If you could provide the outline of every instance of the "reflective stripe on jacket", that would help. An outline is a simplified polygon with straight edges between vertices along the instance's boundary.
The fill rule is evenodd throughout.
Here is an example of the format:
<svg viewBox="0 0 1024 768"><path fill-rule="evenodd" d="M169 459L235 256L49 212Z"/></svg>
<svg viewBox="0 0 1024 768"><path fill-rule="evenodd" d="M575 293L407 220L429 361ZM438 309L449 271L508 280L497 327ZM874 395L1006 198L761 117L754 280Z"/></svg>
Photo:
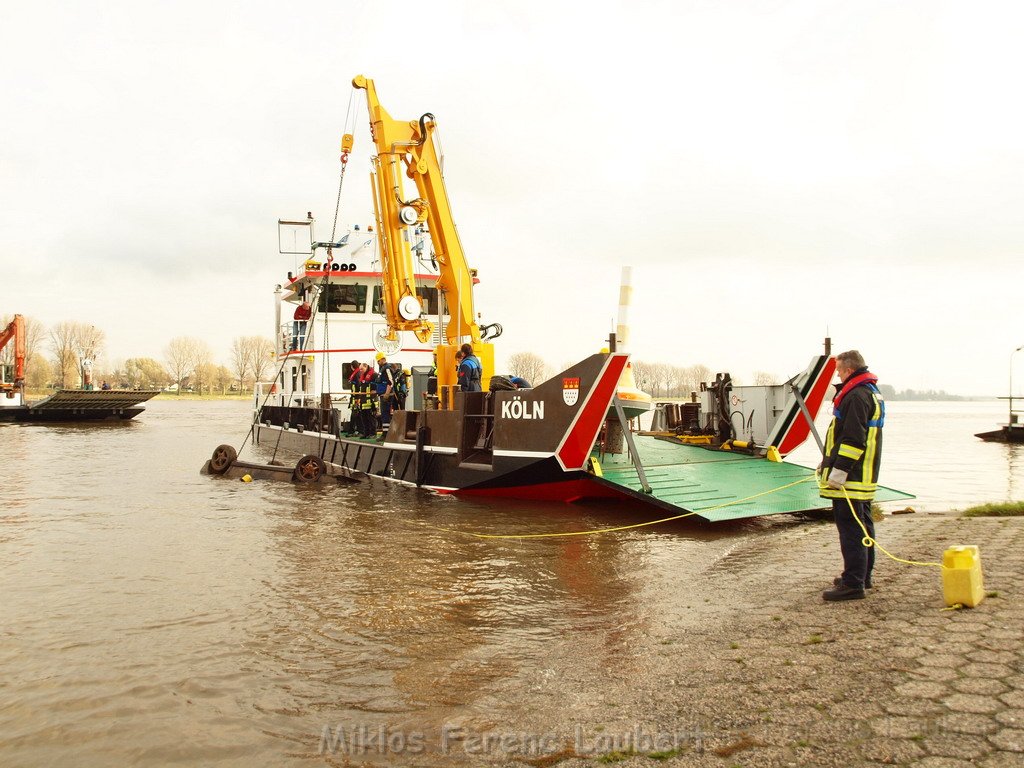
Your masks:
<svg viewBox="0 0 1024 768"><path fill-rule="evenodd" d="M848 391L835 409L826 435L824 464L819 483L819 495L825 498L844 498L848 494L852 500L868 501L873 499L877 489L882 447L882 432L885 416L885 403L877 387L872 382L865 382ZM845 484L846 494L840 489L831 489L827 487L828 476L833 468L849 473ZM864 373L864 368L853 375Z"/></svg>

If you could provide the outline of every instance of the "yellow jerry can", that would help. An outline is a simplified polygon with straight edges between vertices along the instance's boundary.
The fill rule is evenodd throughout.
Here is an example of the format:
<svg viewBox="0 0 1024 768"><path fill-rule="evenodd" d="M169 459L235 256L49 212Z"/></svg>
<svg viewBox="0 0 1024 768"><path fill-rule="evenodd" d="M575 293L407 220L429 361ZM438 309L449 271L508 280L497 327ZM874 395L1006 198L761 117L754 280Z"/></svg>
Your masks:
<svg viewBox="0 0 1024 768"><path fill-rule="evenodd" d="M944 600L947 606L961 605L965 607L976 607L984 598L983 576L979 548L974 545L948 547L944 552L942 575Z"/></svg>

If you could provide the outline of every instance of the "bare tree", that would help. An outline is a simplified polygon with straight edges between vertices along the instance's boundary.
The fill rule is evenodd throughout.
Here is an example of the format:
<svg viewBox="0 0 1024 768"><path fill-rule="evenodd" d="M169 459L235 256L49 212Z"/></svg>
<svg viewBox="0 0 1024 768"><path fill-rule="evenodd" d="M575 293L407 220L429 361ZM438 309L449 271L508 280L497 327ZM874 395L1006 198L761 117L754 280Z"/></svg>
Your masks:
<svg viewBox="0 0 1024 768"><path fill-rule="evenodd" d="M663 386L664 396L669 397L674 397L675 374L676 368L672 365L668 363L661 363L659 370L660 383Z"/></svg>
<svg viewBox="0 0 1024 768"><path fill-rule="evenodd" d="M58 387L64 388L77 368L76 334L75 323L68 321L61 321L52 327L50 331L50 341L55 363L54 377Z"/></svg>
<svg viewBox="0 0 1024 768"><path fill-rule="evenodd" d="M244 385L251 369L251 363L248 339L252 337L237 337L232 341L231 354L231 361L232 371L237 382L238 380L239 390L244 390Z"/></svg>
<svg viewBox="0 0 1024 768"><path fill-rule="evenodd" d="M176 337L170 341L164 353L167 369L171 376L172 380L176 382L178 393L180 396L184 380L192 374L199 363L200 353L200 348L205 345L199 340L192 337Z"/></svg>
<svg viewBox="0 0 1024 768"><path fill-rule="evenodd" d="M671 365L664 363L657 363L652 366L652 372L653 382L659 396L667 396L670 394L669 389L673 376L673 369Z"/></svg>
<svg viewBox="0 0 1024 768"><path fill-rule="evenodd" d="M227 366L221 365L217 365L214 372L213 383L222 395L227 393L228 389L232 384L234 380L233 373Z"/></svg>
<svg viewBox="0 0 1024 768"><path fill-rule="evenodd" d="M769 386L778 384L779 380L778 376L772 373L763 371L756 371L754 374L754 385L765 386Z"/></svg>
<svg viewBox="0 0 1024 768"><path fill-rule="evenodd" d="M195 367L189 381L190 388L201 396L203 395L205 390L209 393L212 389L216 373L216 366L211 362L199 362Z"/></svg>
<svg viewBox="0 0 1024 768"><path fill-rule="evenodd" d="M711 370L708 366L701 364L697 364L687 368L690 385L690 391L699 391L701 383L709 382L713 379Z"/></svg>
<svg viewBox="0 0 1024 768"><path fill-rule="evenodd" d="M44 389L50 382L53 371L51 364L43 355L37 353L33 358L31 367L26 362L26 371L25 382L27 387L31 389Z"/></svg>
<svg viewBox="0 0 1024 768"><path fill-rule="evenodd" d="M76 372L84 380L84 371L81 364L85 360L95 360L102 350L105 338L104 332L91 324L69 321L61 321L50 329L50 340L56 366L55 376L61 388L68 385L68 380L73 378Z"/></svg>
<svg viewBox="0 0 1024 768"><path fill-rule="evenodd" d="M274 355L274 348L271 340L259 336L237 337L232 344L231 357L231 369L239 385L239 390L244 390L247 382L253 382L262 379Z"/></svg>
<svg viewBox="0 0 1024 768"><path fill-rule="evenodd" d="M691 392L696 390L696 387L690 387L688 369L681 366L672 366L672 384L674 397L687 397Z"/></svg>
<svg viewBox="0 0 1024 768"><path fill-rule="evenodd" d="M95 360L103 350L105 339L105 333L101 330L92 325L84 323L75 323L76 329L76 339L80 356L87 359Z"/></svg>
<svg viewBox="0 0 1024 768"><path fill-rule="evenodd" d="M195 385L199 395L203 394L204 388L211 393L217 374L217 367L214 363L212 353L208 345L204 342L198 340L196 354L196 363L194 371L195 381Z"/></svg>
<svg viewBox="0 0 1024 768"><path fill-rule="evenodd" d="M538 355L532 352L519 352L510 356L508 360L508 367L511 374L525 379L534 385L546 380L548 367L544 360Z"/></svg>
<svg viewBox="0 0 1024 768"><path fill-rule="evenodd" d="M639 360L633 359L631 363L635 383L639 389L646 392L650 392L653 387L653 379L652 364Z"/></svg>
<svg viewBox="0 0 1024 768"><path fill-rule="evenodd" d="M264 380L267 371L271 366L276 356L274 345L271 339L264 337L258 337L254 336L249 338L253 347L252 364L251 373L253 382Z"/></svg>
<svg viewBox="0 0 1024 768"><path fill-rule="evenodd" d="M138 389L165 388L171 381L171 376L160 362L151 358L132 358L125 361L124 372L126 382L129 387Z"/></svg>

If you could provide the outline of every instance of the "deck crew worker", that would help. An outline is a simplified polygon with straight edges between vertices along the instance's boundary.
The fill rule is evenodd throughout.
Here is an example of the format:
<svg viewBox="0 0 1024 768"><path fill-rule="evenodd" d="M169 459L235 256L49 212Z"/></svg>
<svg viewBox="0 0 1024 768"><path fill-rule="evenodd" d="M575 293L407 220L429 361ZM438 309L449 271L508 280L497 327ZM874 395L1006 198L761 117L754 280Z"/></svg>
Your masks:
<svg viewBox="0 0 1024 768"><path fill-rule="evenodd" d="M383 353L379 352L375 356L378 364L377 391L379 397L381 425L382 431L386 434L390 424L392 411L395 399L394 388L395 381L392 369Z"/></svg>
<svg viewBox="0 0 1024 768"><path fill-rule="evenodd" d="M307 299L303 299L301 305L296 308L293 317L293 336L291 344L291 350L303 349L305 345L305 339L307 328L307 324L311 317L312 312L311 307Z"/></svg>
<svg viewBox="0 0 1024 768"><path fill-rule="evenodd" d="M839 601L865 598L865 589L871 587L875 550L863 544L864 532L853 515L857 516L870 536L874 539L874 525L871 515L871 502L876 492L880 465L885 406L877 385L877 376L870 372L862 355L856 349L837 355L837 373L841 381L833 400L833 419L827 431L824 456L819 468L819 494L832 500L834 520L838 530L844 565L843 574L834 580L833 588L824 592L822 597L827 601Z"/></svg>
<svg viewBox="0 0 1024 768"><path fill-rule="evenodd" d="M376 376L372 367L367 364L363 364L363 374L360 378L362 420L360 436L364 438L374 437L376 433L377 419L375 405L377 400L376 387Z"/></svg>
<svg viewBox="0 0 1024 768"><path fill-rule="evenodd" d="M396 362L392 364L392 371L394 379L394 390L397 410L405 410L408 392L408 384L411 374L408 369L403 369L402 365Z"/></svg>
<svg viewBox="0 0 1024 768"><path fill-rule="evenodd" d="M466 343L461 346L460 350L462 357L458 367L458 380L462 391L472 391L477 392L482 391L482 367L480 361L474 354L470 344Z"/></svg>
<svg viewBox="0 0 1024 768"><path fill-rule="evenodd" d="M348 378L350 393L350 413L351 419L348 434L355 435L362 433L362 387L361 378L365 370L366 365L354 359L350 364L351 372Z"/></svg>

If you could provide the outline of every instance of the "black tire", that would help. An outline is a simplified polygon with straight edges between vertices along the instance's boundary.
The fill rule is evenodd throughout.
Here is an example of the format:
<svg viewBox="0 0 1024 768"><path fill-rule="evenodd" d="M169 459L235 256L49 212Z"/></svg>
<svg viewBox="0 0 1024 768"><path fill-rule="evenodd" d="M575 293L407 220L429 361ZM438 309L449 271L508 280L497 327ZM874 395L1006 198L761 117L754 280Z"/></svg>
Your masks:
<svg viewBox="0 0 1024 768"><path fill-rule="evenodd" d="M237 459L237 453L233 447L226 444L222 444L215 449L210 460L210 468L213 473L219 475L225 473Z"/></svg>
<svg viewBox="0 0 1024 768"><path fill-rule="evenodd" d="M300 459L297 463L293 474L293 478L296 482L303 483L313 483L319 481L326 472L326 466L323 460L319 456L311 454L307 454Z"/></svg>

